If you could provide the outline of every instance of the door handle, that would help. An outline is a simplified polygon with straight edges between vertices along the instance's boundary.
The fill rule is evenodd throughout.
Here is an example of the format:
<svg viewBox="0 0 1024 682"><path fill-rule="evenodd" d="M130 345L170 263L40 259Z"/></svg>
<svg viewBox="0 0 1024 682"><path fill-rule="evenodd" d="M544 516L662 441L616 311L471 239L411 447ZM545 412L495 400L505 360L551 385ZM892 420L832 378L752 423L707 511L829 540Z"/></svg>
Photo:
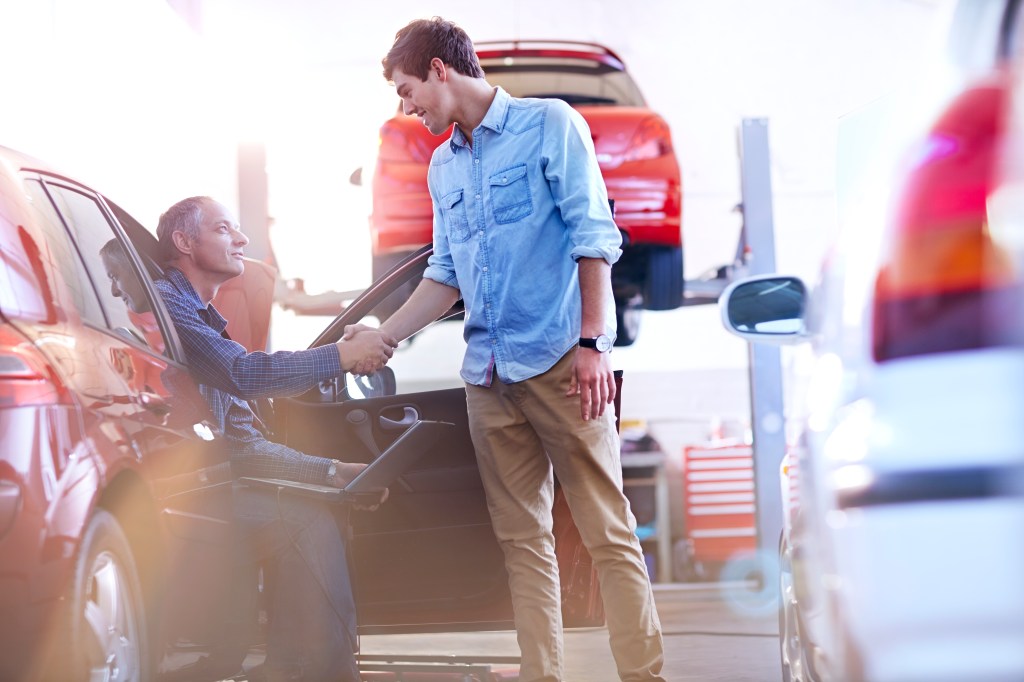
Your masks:
<svg viewBox="0 0 1024 682"><path fill-rule="evenodd" d="M405 406L403 412L403 416L401 420L394 420L384 416L379 416L379 421L381 428L385 431L398 431L406 429L419 420L419 414L417 409L411 406Z"/></svg>

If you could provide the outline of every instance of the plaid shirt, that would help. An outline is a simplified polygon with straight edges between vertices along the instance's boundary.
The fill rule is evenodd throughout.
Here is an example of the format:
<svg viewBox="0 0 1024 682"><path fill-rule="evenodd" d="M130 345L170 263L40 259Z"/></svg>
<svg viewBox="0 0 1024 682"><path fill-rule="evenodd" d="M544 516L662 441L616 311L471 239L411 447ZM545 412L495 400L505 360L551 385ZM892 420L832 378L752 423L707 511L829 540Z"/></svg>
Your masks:
<svg viewBox="0 0 1024 682"><path fill-rule="evenodd" d="M244 347L222 335L227 323L212 304L204 306L193 286L180 270L168 267L163 278L154 282L166 305L186 354L190 369L213 413L215 422L228 441L235 474L279 478L316 483L325 482L330 460L301 453L285 446L267 441L261 425L246 400L298 395L316 386L319 382L342 374L337 348L332 344L309 350L247 353Z"/></svg>

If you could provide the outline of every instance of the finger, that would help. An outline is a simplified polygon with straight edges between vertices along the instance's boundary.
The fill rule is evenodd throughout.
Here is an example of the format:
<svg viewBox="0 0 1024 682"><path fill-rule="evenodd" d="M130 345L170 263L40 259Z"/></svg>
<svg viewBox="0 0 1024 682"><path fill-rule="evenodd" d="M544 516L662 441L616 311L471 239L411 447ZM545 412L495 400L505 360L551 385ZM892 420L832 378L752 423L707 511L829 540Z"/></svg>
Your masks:
<svg viewBox="0 0 1024 682"><path fill-rule="evenodd" d="M592 417L595 419L603 415L605 410L607 394L606 391L606 384L603 382L597 382L595 385L594 390L592 410Z"/></svg>
<svg viewBox="0 0 1024 682"><path fill-rule="evenodd" d="M601 412L604 408L604 403L601 399L601 386L600 382L595 382L590 392L590 419L596 419L601 416Z"/></svg>
<svg viewBox="0 0 1024 682"><path fill-rule="evenodd" d="M589 421L591 414L591 403L592 401L591 392L586 386L581 386L579 390L581 407L581 416L584 421Z"/></svg>
<svg viewBox="0 0 1024 682"><path fill-rule="evenodd" d="M570 381L569 388L565 395L568 397L578 394L578 383L577 376L574 370L570 376Z"/></svg>

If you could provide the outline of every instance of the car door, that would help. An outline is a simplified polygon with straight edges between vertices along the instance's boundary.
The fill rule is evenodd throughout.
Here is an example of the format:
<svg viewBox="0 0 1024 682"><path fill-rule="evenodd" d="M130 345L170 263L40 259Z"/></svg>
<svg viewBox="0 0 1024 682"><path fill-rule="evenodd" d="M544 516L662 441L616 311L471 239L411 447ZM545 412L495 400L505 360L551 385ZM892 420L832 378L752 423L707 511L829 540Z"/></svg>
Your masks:
<svg viewBox="0 0 1024 682"><path fill-rule="evenodd" d="M234 566L230 549L232 537L231 472L226 453L207 422L209 410L180 359L181 354L140 253L119 224L130 219L122 211L120 222L103 198L89 190L60 178L41 176L47 193L73 237L83 269L79 283L95 291L105 323L94 362L99 375L121 384L104 399L115 408L106 408L105 431L117 430L117 444L129 456L110 463L108 488L118 490L120 469L132 468L147 492L113 493L103 504L128 505L119 516L145 580L150 619L156 621L162 646L156 653L160 670L179 669L198 663L225 638L231 603ZM241 659L224 662L225 672L234 672ZM138 237L148 243L153 237L147 233Z"/></svg>
<svg viewBox="0 0 1024 682"><path fill-rule="evenodd" d="M361 632L511 628L512 612L503 555L493 532L468 428L465 389L454 365L451 375L439 381L417 377L400 355L418 348L426 363L436 363L427 335L440 332L448 361L461 359L461 325L445 323L433 326L398 351L386 370L363 380L346 375L297 398L274 401L276 436L292 447L308 453L350 461L369 462L417 419L442 421L455 425L415 465L390 487L390 499L375 512L352 511L350 555ZM600 624L604 618L592 568L562 500L556 504L556 532L567 625ZM348 307L312 345L332 343L342 336L345 325L361 321L381 300L421 276L431 249L426 246L385 275Z"/></svg>

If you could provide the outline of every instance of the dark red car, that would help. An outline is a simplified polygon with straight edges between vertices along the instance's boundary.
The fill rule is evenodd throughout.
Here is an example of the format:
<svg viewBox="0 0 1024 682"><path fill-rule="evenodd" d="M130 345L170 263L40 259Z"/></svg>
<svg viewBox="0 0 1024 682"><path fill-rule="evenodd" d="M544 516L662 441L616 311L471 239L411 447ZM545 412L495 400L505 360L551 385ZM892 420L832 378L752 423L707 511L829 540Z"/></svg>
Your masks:
<svg viewBox="0 0 1024 682"><path fill-rule="evenodd" d="M648 107L620 57L602 45L569 41L476 42L478 56L490 84L499 85L515 97L561 98L577 109L588 122L617 223L624 234L623 256L612 270L618 325L617 345L630 345L637 337L640 309L669 310L681 306L683 294L682 192L679 166L667 122ZM374 279L432 238L432 211L426 181L430 155L446 136L432 136L415 116L406 116L400 108L380 129L380 147L373 178L373 207L370 222ZM393 304L378 312L387 315L397 307Z"/></svg>
<svg viewBox="0 0 1024 682"><path fill-rule="evenodd" d="M189 375L182 348L152 282L160 273L154 236L109 199L26 156L0 148L0 679L219 680L240 673L243 656L260 642L257 575L241 573L232 560L231 471L220 434L210 428L207 409ZM361 632L510 628L511 611L502 553L494 538L469 436L463 388L403 394L401 377L385 371L367 383L347 377L324 383L303 397L276 401L269 417L278 440L311 453L368 463L402 433L410 417L451 422L455 427L392 487L389 501L376 513L353 512L351 556ZM603 619L589 562L559 506L559 550L563 573L567 624L592 625ZM406 280L421 275L426 249L365 292L314 343L328 344Z"/></svg>

